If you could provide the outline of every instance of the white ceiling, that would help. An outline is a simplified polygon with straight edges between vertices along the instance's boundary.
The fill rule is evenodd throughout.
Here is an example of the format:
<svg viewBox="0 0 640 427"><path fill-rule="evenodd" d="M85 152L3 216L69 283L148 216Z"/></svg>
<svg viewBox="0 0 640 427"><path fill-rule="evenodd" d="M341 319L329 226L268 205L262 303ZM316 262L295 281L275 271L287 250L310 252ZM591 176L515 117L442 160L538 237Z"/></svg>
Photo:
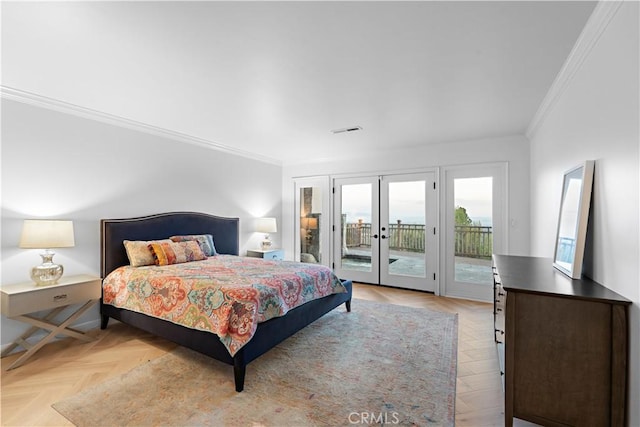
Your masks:
<svg viewBox="0 0 640 427"><path fill-rule="evenodd" d="M414 147L426 144L523 134L577 39L596 3L592 2L492 2L158 2L2 2L2 85L187 135L284 163L353 156L364 151ZM355 125L363 126L360 132L333 135L330 130Z"/></svg>

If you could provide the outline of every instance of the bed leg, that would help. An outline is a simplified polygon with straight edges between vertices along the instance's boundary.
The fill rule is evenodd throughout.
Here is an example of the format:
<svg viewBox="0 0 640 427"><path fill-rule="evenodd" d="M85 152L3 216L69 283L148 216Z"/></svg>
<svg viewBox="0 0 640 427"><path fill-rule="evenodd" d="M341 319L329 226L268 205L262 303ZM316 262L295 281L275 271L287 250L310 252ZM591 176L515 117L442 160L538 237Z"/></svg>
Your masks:
<svg viewBox="0 0 640 427"><path fill-rule="evenodd" d="M101 315L101 324L100 328L103 330L107 328L108 323L109 319L109 316L105 315Z"/></svg>
<svg viewBox="0 0 640 427"><path fill-rule="evenodd" d="M235 386L236 392L242 392L244 387L245 374L246 370L246 365L242 362L241 362L239 358L235 357L234 360L234 374Z"/></svg>
<svg viewBox="0 0 640 427"><path fill-rule="evenodd" d="M345 304L347 312L351 312L351 299L350 299L346 301Z"/></svg>

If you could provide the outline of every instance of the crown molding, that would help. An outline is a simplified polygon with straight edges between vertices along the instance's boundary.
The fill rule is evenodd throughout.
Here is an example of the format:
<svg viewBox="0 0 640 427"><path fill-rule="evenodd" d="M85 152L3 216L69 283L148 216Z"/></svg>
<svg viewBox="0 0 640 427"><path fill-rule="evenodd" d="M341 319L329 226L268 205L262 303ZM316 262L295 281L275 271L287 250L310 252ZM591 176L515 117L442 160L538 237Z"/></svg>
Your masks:
<svg viewBox="0 0 640 427"><path fill-rule="evenodd" d="M624 1L604 1L598 2L576 42L573 48L551 86L526 130L525 135L531 140L540 126L554 107L560 97L572 81L575 75L591 52L593 48Z"/></svg>
<svg viewBox="0 0 640 427"><path fill-rule="evenodd" d="M282 162L276 159L237 149L205 139L140 122L119 116L84 107L78 105L9 87L0 84L0 94L2 98L19 102L88 119L161 137L227 153L263 162L282 166Z"/></svg>

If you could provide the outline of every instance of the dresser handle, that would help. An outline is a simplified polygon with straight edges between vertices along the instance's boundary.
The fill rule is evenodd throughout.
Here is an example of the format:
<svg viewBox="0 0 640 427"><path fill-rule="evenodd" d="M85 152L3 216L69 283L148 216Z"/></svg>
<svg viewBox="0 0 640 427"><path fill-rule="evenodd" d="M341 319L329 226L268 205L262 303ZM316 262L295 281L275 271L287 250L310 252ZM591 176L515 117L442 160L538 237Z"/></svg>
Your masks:
<svg viewBox="0 0 640 427"><path fill-rule="evenodd" d="M501 335L504 335L504 331L503 330L495 329L494 328L495 332L500 332Z"/></svg>
<svg viewBox="0 0 640 427"><path fill-rule="evenodd" d="M497 308L496 311L499 312L503 310L501 308Z"/></svg>

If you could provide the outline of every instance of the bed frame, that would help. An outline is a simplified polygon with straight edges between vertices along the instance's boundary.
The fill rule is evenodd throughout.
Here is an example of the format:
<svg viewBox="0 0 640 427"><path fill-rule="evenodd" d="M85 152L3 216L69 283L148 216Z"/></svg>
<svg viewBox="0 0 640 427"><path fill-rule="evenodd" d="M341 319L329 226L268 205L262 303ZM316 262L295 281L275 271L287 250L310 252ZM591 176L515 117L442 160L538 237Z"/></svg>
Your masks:
<svg viewBox="0 0 640 427"><path fill-rule="evenodd" d="M274 318L259 324L253 338L232 357L226 348L215 334L189 328L143 314L101 303L101 329L106 329L110 317L214 358L233 366L236 392L242 392L247 364L333 309L344 303L347 311L351 311L352 281L343 281L348 293L330 295L304 304L288 312L285 316ZM168 238L173 235L202 234L213 234L217 252L221 254L239 255L239 218L225 218L196 212L174 212L127 219L101 219L101 277L105 278L112 270L129 263L122 240L152 240Z"/></svg>

